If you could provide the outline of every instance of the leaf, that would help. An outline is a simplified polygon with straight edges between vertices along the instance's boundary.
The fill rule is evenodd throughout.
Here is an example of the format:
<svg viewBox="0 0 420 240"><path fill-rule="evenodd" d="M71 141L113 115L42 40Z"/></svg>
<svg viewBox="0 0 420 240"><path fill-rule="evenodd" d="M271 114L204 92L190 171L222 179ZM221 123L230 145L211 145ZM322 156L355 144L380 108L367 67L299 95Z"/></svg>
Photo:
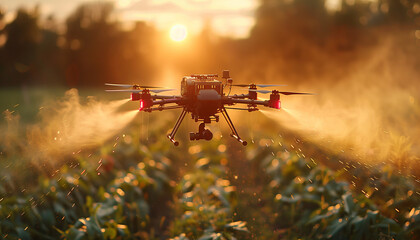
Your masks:
<svg viewBox="0 0 420 240"><path fill-rule="evenodd" d="M202 158L200 159L196 162L195 167L198 169L204 169L208 168L209 164L210 164L210 160L207 158Z"/></svg>
<svg viewBox="0 0 420 240"><path fill-rule="evenodd" d="M169 239L171 240L189 240L188 236L187 238L186 235L187 234L183 233L178 236L174 238Z"/></svg>
<svg viewBox="0 0 420 240"><path fill-rule="evenodd" d="M66 234L66 239L79 240L83 239L85 235L85 232L79 230L73 227L69 229L67 235Z"/></svg>
<svg viewBox="0 0 420 240"><path fill-rule="evenodd" d="M363 239L363 237L368 238L369 234L369 226L370 228L367 218L363 218L359 216L356 216L351 222L351 223L353 226L353 239Z"/></svg>
<svg viewBox="0 0 420 240"><path fill-rule="evenodd" d="M112 228L113 227L108 227L107 229L106 227L104 234L104 238L109 239L115 239L117 235L117 233L116 229Z"/></svg>
<svg viewBox="0 0 420 240"><path fill-rule="evenodd" d="M16 229L17 235L18 235L20 239L24 240L28 240L32 239L28 231L23 229L22 227L17 227Z"/></svg>
<svg viewBox="0 0 420 240"><path fill-rule="evenodd" d="M87 231L87 233L90 235L88 236L93 236L102 235L101 228L98 223L94 217L90 217L92 218L87 218L85 224Z"/></svg>
<svg viewBox="0 0 420 240"><path fill-rule="evenodd" d="M317 223L321 220L324 219L329 218L334 215L330 213L332 212L327 212L326 214L318 215L315 216L310 219L307 223L309 224L313 224Z"/></svg>
<svg viewBox="0 0 420 240"><path fill-rule="evenodd" d="M41 210L40 213L41 220L46 224L44 225L51 226L55 225L55 221L54 214L50 209L44 209L46 210Z"/></svg>
<svg viewBox="0 0 420 240"><path fill-rule="evenodd" d="M356 214L354 210L355 206L352 195L350 193L343 196L344 204L344 209L347 214L352 215Z"/></svg>
<svg viewBox="0 0 420 240"><path fill-rule="evenodd" d="M223 237L221 233L208 233L204 235L199 238L198 240L219 240L223 239Z"/></svg>
<svg viewBox="0 0 420 240"><path fill-rule="evenodd" d="M226 198L224 193L225 193L223 188L219 187L218 187L213 186L208 189L208 194L211 194L217 197L223 204L225 206L229 207L230 203L229 202Z"/></svg>
<svg viewBox="0 0 420 240"><path fill-rule="evenodd" d="M345 232L343 232L343 229L347 226L348 222L343 219L336 219L333 224L328 227L327 230L327 234L328 238L335 239L348 239L348 234Z"/></svg>
<svg viewBox="0 0 420 240"><path fill-rule="evenodd" d="M282 202L289 203L293 204L291 203L296 203L302 199L300 195L297 195L292 198L288 197L283 197L279 200Z"/></svg>
<svg viewBox="0 0 420 240"><path fill-rule="evenodd" d="M53 203L54 210L55 212L64 216L66 216L66 211L64 207L60 204L56 202Z"/></svg>
<svg viewBox="0 0 420 240"><path fill-rule="evenodd" d="M103 218L112 214L116 211L116 207L115 209L114 206L110 206L100 205L100 206L97 211L96 214L99 219L103 219Z"/></svg>

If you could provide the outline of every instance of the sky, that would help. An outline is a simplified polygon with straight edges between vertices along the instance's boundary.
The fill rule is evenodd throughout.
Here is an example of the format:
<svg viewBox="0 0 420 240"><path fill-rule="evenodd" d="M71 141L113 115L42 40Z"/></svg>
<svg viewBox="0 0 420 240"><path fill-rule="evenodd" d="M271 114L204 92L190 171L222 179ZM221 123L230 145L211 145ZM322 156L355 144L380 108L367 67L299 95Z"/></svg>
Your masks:
<svg viewBox="0 0 420 240"><path fill-rule="evenodd" d="M212 29L216 34L237 38L244 38L248 36L250 30L254 24L254 14L259 2L258 0L171 0L108 0L115 3L118 18L124 21L134 21L141 20L150 22L162 31L168 31L174 24L181 24L186 26L189 32L194 34L200 32L203 26L210 25ZM104 0L1 0L0 6L6 9L7 18L13 19L13 13L18 7L23 6L30 8L38 4L40 5L42 14L46 16L52 13L58 20L64 20L78 6L83 3L93 3L104 2Z"/></svg>

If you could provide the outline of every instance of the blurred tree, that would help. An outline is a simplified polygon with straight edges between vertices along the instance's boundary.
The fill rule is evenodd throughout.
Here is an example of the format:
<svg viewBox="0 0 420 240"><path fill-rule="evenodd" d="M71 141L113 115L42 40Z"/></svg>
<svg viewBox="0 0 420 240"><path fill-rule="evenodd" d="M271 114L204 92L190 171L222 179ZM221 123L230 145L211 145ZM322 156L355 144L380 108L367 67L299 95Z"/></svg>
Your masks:
<svg viewBox="0 0 420 240"><path fill-rule="evenodd" d="M269 79L273 76L284 76L288 78L294 77L298 74L301 79L303 73L314 75L322 69L319 65L319 58L325 55L322 50L327 42L329 34L331 17L326 10L324 0L262 0L261 4L256 13L256 22L251 32L250 40L251 48L254 50L248 58L255 62L248 64L257 68L249 74L256 75ZM260 68L264 65L264 71Z"/></svg>
<svg viewBox="0 0 420 240"><path fill-rule="evenodd" d="M5 22L4 18L5 14L3 9L0 6L0 78L1 80L1 77L5 76L6 67L5 64L5 58L4 47L3 47L6 41L6 35L4 32ZM2 85L2 81L0 80L0 85Z"/></svg>
<svg viewBox="0 0 420 240"><path fill-rule="evenodd" d="M59 30L59 25L55 20L54 16L50 15L46 20L42 26L43 27L41 31L42 36L42 40L38 47L38 60L36 66L36 73L38 77L38 84L58 85L62 85L64 82L64 52L62 48L60 48L60 41L62 41L62 37L60 37Z"/></svg>
<svg viewBox="0 0 420 240"><path fill-rule="evenodd" d="M35 67L37 60L37 48L41 40L41 31L38 24L39 14L38 8L37 7L31 12L22 8L17 11L15 19L4 27L4 33L7 39L3 48L2 65L4 66L3 73L3 77L0 78L0 84L9 86L12 85L21 85L25 83L29 83L34 80Z"/></svg>
<svg viewBox="0 0 420 240"><path fill-rule="evenodd" d="M160 66L157 60L157 51L159 42L158 39L158 35L154 27L150 26L144 22L140 21L134 23L134 27L132 30L125 32L121 40L121 55L122 53L121 67L125 76L125 80L117 76L118 81L137 82L147 83L147 81L152 81Z"/></svg>
<svg viewBox="0 0 420 240"><path fill-rule="evenodd" d="M151 58L153 54L154 34L154 30L143 23L137 23L132 31L123 31L119 23L112 16L113 6L111 3L83 4L67 19L67 31L66 35L67 43L67 56L66 77L68 85L73 86L86 86L103 85L104 82L119 82L134 81L140 78L145 78L150 77L154 70Z"/></svg>
<svg viewBox="0 0 420 240"><path fill-rule="evenodd" d="M388 23L395 23L414 24L415 18L420 19L420 2L417 0L379 0L379 6L382 12L386 14L387 16Z"/></svg>
<svg viewBox="0 0 420 240"><path fill-rule="evenodd" d="M109 4L86 4L79 7L67 20L67 31L66 35L67 43L67 55L66 78L68 85L72 86L83 85L95 85L104 80L110 71L107 67L107 62L111 51L116 49L111 45L117 29L114 23L107 23L113 6Z"/></svg>
<svg viewBox="0 0 420 240"><path fill-rule="evenodd" d="M260 6L257 10L256 17L256 23L251 33L251 38L258 42L271 43L278 46L279 48L283 48L283 44L288 44L288 42L299 40L315 42L321 44L326 32L328 29L328 15L324 5L324 0L297 0L293 1L287 0L262 0Z"/></svg>

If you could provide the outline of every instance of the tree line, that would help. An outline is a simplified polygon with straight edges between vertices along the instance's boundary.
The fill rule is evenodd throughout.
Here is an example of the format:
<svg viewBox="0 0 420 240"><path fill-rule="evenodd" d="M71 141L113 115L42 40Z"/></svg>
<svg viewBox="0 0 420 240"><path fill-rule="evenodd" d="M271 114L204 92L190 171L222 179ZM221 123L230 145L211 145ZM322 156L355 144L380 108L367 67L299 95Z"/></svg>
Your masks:
<svg viewBox="0 0 420 240"><path fill-rule="evenodd" d="M19 8L11 22L6 22L5 13L0 11L0 86L45 85L61 85L74 87L87 86L102 86L104 82L133 82L139 79L153 79L161 70L161 63L158 56L162 56L162 34L146 22L137 22L128 30L124 28L122 22L113 17L114 6L109 3L82 4L68 16L64 22L58 22L53 15L43 18L38 7L31 9ZM175 67L192 71L201 59L200 69L221 70L216 68L225 66L238 71L243 70L243 64L250 64L259 68L263 68L280 59L288 59L284 68L297 73L306 68L320 69L308 63L320 61L319 56L327 50L333 53L351 51L361 45L374 44L378 37L372 34L372 29L388 28L401 28L413 31L420 26L420 4L415 0L379 0L374 2L358 0L343 0L337 10L331 12L326 8L324 0L261 0L260 5L255 14L255 25L251 31L249 38L240 40L225 38L215 38L211 30L205 28L199 37L194 38L196 52L189 55L179 54L171 58Z"/></svg>

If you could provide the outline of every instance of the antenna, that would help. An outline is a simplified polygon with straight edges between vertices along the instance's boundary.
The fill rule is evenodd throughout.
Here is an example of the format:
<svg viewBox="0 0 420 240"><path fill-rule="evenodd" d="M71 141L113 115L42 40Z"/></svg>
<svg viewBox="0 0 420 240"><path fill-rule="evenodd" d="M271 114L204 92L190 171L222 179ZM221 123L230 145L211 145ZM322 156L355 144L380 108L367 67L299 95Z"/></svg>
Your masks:
<svg viewBox="0 0 420 240"><path fill-rule="evenodd" d="M222 77L223 78L225 79L225 83L223 88L224 88L228 85L230 86L228 96L230 95L232 85L233 81L233 80L234 79L230 78L230 74L229 70L223 70Z"/></svg>
<svg viewBox="0 0 420 240"><path fill-rule="evenodd" d="M226 79L230 78L230 74L229 70L223 70L223 77L222 78Z"/></svg>

